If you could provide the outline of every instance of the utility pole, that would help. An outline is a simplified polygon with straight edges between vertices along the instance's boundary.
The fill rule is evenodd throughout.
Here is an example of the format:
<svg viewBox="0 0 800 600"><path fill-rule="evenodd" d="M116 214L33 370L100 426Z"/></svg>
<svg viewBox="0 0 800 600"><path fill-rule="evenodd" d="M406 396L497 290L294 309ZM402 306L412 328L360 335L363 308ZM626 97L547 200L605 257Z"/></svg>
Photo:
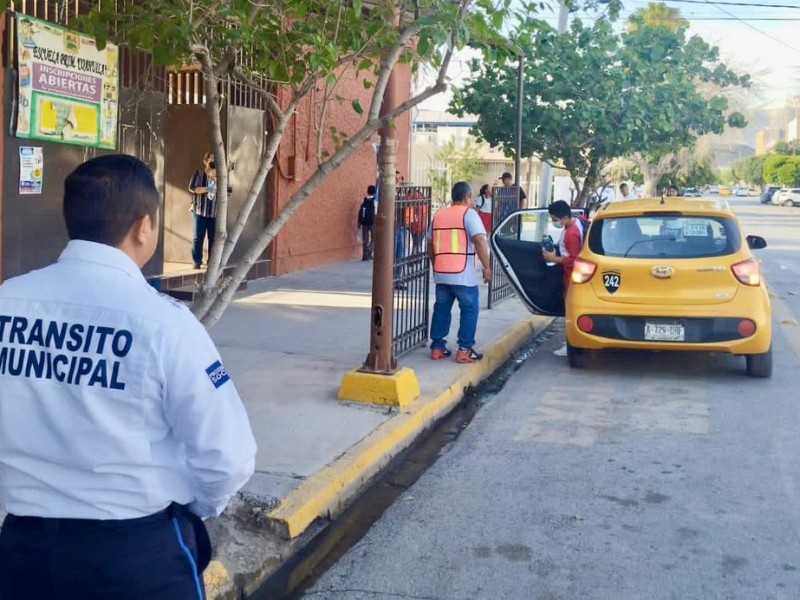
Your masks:
<svg viewBox="0 0 800 600"><path fill-rule="evenodd" d="M546 207L551 203L552 180L552 166L548 163L542 160L541 167L540 184L538 198L538 207ZM567 29L568 19L568 9L566 5L561 2L559 9L557 32L561 34L565 33Z"/></svg>
<svg viewBox="0 0 800 600"><path fill-rule="evenodd" d="M392 350L393 326L393 303L394 297L393 282L394 242L396 181L396 152L397 144L392 123L380 129L380 146L378 154L379 174L379 200L375 223L370 349L361 371L369 373L393 374L397 369L397 362ZM397 106L396 89L397 84L396 69L391 74L385 90L380 115L385 116Z"/></svg>
<svg viewBox="0 0 800 600"><path fill-rule="evenodd" d="M344 375L338 394L339 400L400 407L409 406L420 394L420 387L414 370L407 368L399 368L393 353L393 309L394 301L393 276L395 235L396 151L397 145L393 123L388 123L380 131L380 144L378 156L379 172L379 200L375 223L372 299L370 318L370 345L369 352L362 366ZM387 83L380 113L383 117L398 106L396 71L393 71Z"/></svg>

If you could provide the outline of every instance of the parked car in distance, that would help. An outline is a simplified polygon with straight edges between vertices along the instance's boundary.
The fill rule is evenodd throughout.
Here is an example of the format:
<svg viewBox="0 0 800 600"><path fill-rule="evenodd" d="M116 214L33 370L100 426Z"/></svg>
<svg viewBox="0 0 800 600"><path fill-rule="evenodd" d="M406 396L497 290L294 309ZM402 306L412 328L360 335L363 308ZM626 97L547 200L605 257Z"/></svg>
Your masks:
<svg viewBox="0 0 800 600"><path fill-rule="evenodd" d="M754 235L746 236L728 203L719 199L658 198L609 203L599 210L592 221L582 249L576 259L566 300L564 294L562 269L547 264L542 256L542 235L558 236L546 209L528 209L510 214L493 231L490 241L502 267L523 303L535 314L566 317L567 356L570 367L582 368L592 352L614 349L646 351L716 352L745 357L747 375L768 378L772 372L772 333L770 300L759 262L751 252L767 246L765 239Z"/></svg>
<svg viewBox="0 0 800 600"><path fill-rule="evenodd" d="M720 189L719 186L713 185L708 188L708 193L713 194L718 194L720 193Z"/></svg>
<svg viewBox="0 0 800 600"><path fill-rule="evenodd" d="M734 196L739 197L747 197L748 195L748 188L739 187L734 190Z"/></svg>
<svg viewBox="0 0 800 600"><path fill-rule="evenodd" d="M723 196L730 196L732 192L730 187L726 186L721 186L719 189L719 194Z"/></svg>
<svg viewBox="0 0 800 600"><path fill-rule="evenodd" d="M761 203L770 203L774 194L781 189L780 186L768 186L761 195Z"/></svg>
<svg viewBox="0 0 800 600"><path fill-rule="evenodd" d="M788 189L782 189L773 196L772 203L778 205L793 207L794 206L800 206L800 188L794 188Z"/></svg>
<svg viewBox="0 0 800 600"><path fill-rule="evenodd" d="M702 191L695 187L692 187L684 189L682 196L687 197L703 197Z"/></svg>

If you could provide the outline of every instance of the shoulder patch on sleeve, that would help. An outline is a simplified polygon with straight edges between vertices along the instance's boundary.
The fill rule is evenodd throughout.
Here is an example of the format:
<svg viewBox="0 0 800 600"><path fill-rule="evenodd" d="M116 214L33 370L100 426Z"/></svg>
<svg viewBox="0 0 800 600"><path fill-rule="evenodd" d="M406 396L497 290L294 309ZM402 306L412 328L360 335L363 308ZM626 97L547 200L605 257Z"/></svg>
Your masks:
<svg viewBox="0 0 800 600"><path fill-rule="evenodd" d="M220 361L216 361L205 370L211 382L217 389L230 380L230 377Z"/></svg>

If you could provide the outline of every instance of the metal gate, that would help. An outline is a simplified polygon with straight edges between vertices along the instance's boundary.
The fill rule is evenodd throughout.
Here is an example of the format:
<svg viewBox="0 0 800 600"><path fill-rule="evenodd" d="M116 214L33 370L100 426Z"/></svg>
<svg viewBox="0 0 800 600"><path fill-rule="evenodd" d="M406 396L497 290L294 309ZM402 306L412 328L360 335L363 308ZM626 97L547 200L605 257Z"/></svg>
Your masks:
<svg viewBox="0 0 800 600"><path fill-rule="evenodd" d="M508 215L519 209L519 189L516 185L506 187L494 187L492 194L492 223L493 227L500 224ZM491 261L492 265L492 277L489 283L488 296L488 308L490 309L500 301L513 294L513 288L501 268L496 257L492 251ZM500 234L519 238L520 230L520 223L514 218L506 224Z"/></svg>
<svg viewBox="0 0 800 600"><path fill-rule="evenodd" d="M428 338L429 318L430 266L428 255L427 233L431 218L431 187L404 186L398 187L395 203L395 213L393 286L395 290L393 308L393 353L397 358L426 343Z"/></svg>

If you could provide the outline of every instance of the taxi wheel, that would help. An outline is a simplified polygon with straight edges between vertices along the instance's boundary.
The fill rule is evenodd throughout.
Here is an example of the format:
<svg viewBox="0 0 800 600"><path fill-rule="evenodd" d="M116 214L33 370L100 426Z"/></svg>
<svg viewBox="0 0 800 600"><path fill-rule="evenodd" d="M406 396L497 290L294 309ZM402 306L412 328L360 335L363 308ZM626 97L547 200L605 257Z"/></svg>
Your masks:
<svg viewBox="0 0 800 600"><path fill-rule="evenodd" d="M766 353L760 354L746 355L746 368L748 376L759 378L769 378L772 373L772 350L771 347Z"/></svg>
<svg viewBox="0 0 800 600"><path fill-rule="evenodd" d="M571 368L580 369L584 368L586 365L588 352L584 349L577 348L567 343L567 355L568 363Z"/></svg>

